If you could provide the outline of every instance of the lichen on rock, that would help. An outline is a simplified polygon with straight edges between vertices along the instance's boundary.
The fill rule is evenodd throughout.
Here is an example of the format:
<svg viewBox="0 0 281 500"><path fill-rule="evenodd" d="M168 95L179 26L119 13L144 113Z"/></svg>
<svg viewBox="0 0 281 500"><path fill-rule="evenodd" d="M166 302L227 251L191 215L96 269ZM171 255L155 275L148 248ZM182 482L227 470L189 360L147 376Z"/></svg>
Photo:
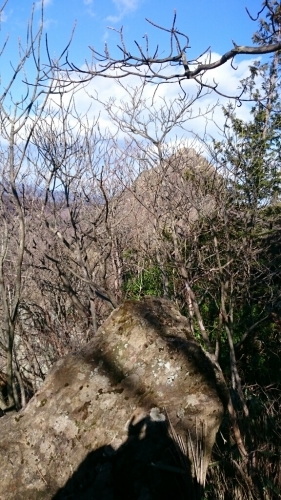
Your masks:
<svg viewBox="0 0 281 500"><path fill-rule="evenodd" d="M54 365L40 390L21 413L15 416L5 416L0 421L1 472L0 499L43 499L81 498L110 499L155 499L186 498L184 491L193 481L192 456L183 457L178 445L177 436L186 444L186 452L200 440L202 441L202 476L204 480L212 448L224 411L223 403L217 388L214 367L190 333L187 319L181 316L176 306L168 300L149 297L139 301L127 301L112 313L100 328L94 339L77 352L66 357ZM186 469L182 471L182 463L186 463Z"/></svg>

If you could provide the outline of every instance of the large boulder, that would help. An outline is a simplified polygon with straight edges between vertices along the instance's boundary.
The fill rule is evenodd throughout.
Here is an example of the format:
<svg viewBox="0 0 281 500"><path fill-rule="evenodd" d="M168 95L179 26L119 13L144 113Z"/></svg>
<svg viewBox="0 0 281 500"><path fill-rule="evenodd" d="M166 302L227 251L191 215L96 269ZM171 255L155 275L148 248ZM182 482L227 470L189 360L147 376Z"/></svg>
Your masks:
<svg viewBox="0 0 281 500"><path fill-rule="evenodd" d="M187 320L181 315L174 304L164 299L146 298L139 302L128 301L114 311L98 331L94 339L81 350L60 360L54 365L41 388L22 412L0 418L1 477L0 498L7 500L57 499L144 500L192 498L191 492L203 484L214 441L223 415L224 408L213 365L190 333Z"/></svg>

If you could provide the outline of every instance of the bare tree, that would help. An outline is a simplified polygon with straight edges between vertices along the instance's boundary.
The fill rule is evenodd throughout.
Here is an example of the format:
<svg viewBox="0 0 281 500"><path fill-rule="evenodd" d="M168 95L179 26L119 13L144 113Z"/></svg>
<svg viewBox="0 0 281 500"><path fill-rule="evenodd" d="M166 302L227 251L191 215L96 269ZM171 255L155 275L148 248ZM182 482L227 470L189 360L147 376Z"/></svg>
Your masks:
<svg viewBox="0 0 281 500"><path fill-rule="evenodd" d="M86 116L81 116L77 113L72 95L66 107L62 97L49 108L48 116L34 135L33 139L37 154L32 161L37 169L37 177L44 194L41 198L41 220L44 245L41 254L41 264L37 261L38 268L48 268L60 278L61 291L67 294L73 305L85 322L86 329L91 328L95 333L98 323L96 307L99 301L103 301L110 309L116 307L118 299L115 295L112 281L113 223L116 228L119 223L114 219L114 208L118 198L118 183L114 171L116 167L114 157L115 143L111 137L102 135L98 125L98 117L91 124ZM83 284L84 292L79 291L78 283Z"/></svg>
<svg viewBox="0 0 281 500"><path fill-rule="evenodd" d="M2 226L0 252L0 296L1 318L1 334L0 345L5 366L7 393L7 399L2 395L0 402L1 409L7 409L19 404L15 387L15 372L20 380L20 373L14 370L15 357L14 348L15 334L24 280L23 268L27 227L28 223L28 208L25 201L26 189L32 175L29 162L29 155L32 148L31 139L44 113L50 95L59 91L59 84L53 69L48 69L41 63L41 46L43 30L43 3L42 1L40 25L38 30L34 32L35 21L33 8L30 21L27 30L27 45L23 46L20 40L18 47L18 60L7 83L0 96L1 148L1 177L0 181L1 197L0 213ZM29 59L33 60L35 73L33 85L28 84L26 72L26 66ZM15 88L16 83L21 87L20 91Z"/></svg>

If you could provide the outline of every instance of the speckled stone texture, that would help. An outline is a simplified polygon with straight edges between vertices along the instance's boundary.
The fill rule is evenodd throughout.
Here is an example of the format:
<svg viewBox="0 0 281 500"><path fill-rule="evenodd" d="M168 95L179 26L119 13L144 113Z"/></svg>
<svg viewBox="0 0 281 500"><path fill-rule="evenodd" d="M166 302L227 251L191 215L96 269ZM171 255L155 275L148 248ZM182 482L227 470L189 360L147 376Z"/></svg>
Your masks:
<svg viewBox="0 0 281 500"><path fill-rule="evenodd" d="M99 330L94 339L81 350L60 360L53 366L42 387L23 411L0 419L0 446L1 450L0 473L0 499L32 500L38 499L157 500L188 498L194 485L194 467L192 456L198 442L201 448L203 483L213 444L224 412L222 397L218 388L212 363L189 332L188 323L171 301L148 297L139 302L127 301L112 313ZM189 458L183 455L175 435L180 435L189 453Z"/></svg>

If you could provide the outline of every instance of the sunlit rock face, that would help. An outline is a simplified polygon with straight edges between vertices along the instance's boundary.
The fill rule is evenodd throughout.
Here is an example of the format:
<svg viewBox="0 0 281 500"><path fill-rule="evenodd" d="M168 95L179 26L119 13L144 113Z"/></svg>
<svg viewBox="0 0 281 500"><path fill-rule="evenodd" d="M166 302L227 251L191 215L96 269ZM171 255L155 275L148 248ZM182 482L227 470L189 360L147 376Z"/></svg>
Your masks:
<svg viewBox="0 0 281 500"><path fill-rule="evenodd" d="M212 364L189 332L188 323L171 301L148 297L139 302L128 301L114 311L98 331L96 337L81 350L58 361L50 371L41 389L22 412L0 418L1 475L0 498L5 500L60 499L147 500L188 498L187 492L200 487L192 477L197 473L198 481L203 483L212 448L223 414L223 403ZM196 453L200 455L197 467L193 465Z"/></svg>

